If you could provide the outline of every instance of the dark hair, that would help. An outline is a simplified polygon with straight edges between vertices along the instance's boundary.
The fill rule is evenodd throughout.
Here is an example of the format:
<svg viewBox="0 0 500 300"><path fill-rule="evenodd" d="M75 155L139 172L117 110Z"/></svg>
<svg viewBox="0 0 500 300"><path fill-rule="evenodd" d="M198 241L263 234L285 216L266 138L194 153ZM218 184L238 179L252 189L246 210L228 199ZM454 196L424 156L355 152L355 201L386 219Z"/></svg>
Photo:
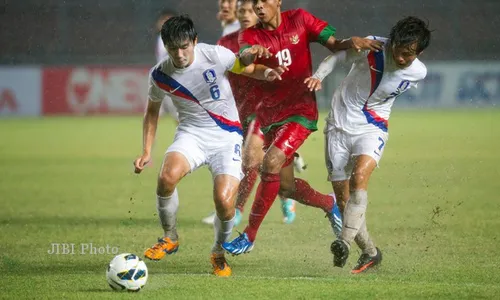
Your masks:
<svg viewBox="0 0 500 300"><path fill-rule="evenodd" d="M425 49L427 48L430 42L431 32L428 28L428 24L422 20L416 17L410 16L404 18L397 22L395 26L391 28L390 36L391 44L397 47L401 47L408 46L416 42L417 44L416 52L419 54Z"/></svg>
<svg viewBox="0 0 500 300"><path fill-rule="evenodd" d="M242 5L247 3L251 3L253 6L254 1L252 0L238 0L237 3L237 7L240 2L241 4Z"/></svg>
<svg viewBox="0 0 500 300"><path fill-rule="evenodd" d="M188 15L182 15L178 16L175 16L167 20L163 25L161 31L161 37L164 44L170 47L180 47L186 40L194 42L197 37L197 33L194 26L193 22Z"/></svg>
<svg viewBox="0 0 500 300"><path fill-rule="evenodd" d="M168 16L172 16L171 17L178 15L177 12L171 9L167 8L166 8L162 10L161 10L158 15L158 20Z"/></svg>

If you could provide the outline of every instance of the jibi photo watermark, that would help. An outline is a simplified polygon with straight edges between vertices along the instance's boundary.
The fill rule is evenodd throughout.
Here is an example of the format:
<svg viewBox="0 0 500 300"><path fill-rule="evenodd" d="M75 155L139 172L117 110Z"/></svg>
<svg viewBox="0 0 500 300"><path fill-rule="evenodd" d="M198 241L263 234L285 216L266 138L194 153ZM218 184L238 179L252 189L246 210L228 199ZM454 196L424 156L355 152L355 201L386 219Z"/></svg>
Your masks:
<svg viewBox="0 0 500 300"><path fill-rule="evenodd" d="M72 243L51 243L47 252L50 255L104 255L115 254L115 255L119 253L119 248L115 246L105 245L96 245L92 243L78 243L80 244Z"/></svg>

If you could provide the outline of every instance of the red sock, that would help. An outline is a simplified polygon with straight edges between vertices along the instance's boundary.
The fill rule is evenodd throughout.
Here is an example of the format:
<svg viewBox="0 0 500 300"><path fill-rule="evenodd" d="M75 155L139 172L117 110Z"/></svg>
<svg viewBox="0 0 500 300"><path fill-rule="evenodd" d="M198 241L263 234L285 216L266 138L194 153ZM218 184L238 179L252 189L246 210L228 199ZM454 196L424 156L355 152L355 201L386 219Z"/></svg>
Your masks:
<svg viewBox="0 0 500 300"><path fill-rule="evenodd" d="M295 192L291 198L305 205L311 206L323 209L325 212L329 213L333 209L334 201L333 197L329 195L325 195L320 193L312 188L307 182L301 179L295 178Z"/></svg>
<svg viewBox="0 0 500 300"><path fill-rule="evenodd" d="M279 191L280 185L280 178L279 174L263 173L261 175L261 181L259 185L257 190L255 199L252 206L251 212L249 216L249 223L244 232L248 235L250 241L252 242L255 240L257 232L261 224L267 213L277 196Z"/></svg>
<svg viewBox="0 0 500 300"><path fill-rule="evenodd" d="M243 212L244 208L245 205L254 186L256 182L258 174L258 168L243 168L243 172L246 176L241 180L238 192L238 196L236 204L236 208Z"/></svg>

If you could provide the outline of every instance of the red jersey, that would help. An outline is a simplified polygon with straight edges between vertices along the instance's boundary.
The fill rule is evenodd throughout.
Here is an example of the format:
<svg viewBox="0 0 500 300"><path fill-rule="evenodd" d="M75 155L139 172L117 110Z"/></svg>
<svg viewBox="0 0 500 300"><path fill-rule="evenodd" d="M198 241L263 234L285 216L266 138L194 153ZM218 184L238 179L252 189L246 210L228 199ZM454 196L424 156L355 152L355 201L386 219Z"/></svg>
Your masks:
<svg viewBox="0 0 500 300"><path fill-rule="evenodd" d="M317 130L318 111L314 92L310 92L304 82L306 78L312 76L312 70L311 53L309 43L314 42L325 44L329 37L335 34L335 29L326 22L317 18L303 9L288 10L281 13L281 23L276 30L266 30L259 24L241 32L239 38L241 49L254 45L260 45L269 49L273 56L268 59L263 58L257 59L256 63L265 65L274 68L280 65L285 65L290 69L282 75L282 80L273 82L259 81L252 91L261 90L263 96L259 105L257 116L265 133L270 130L272 126L277 126L289 122L296 122L311 130Z"/></svg>
<svg viewBox="0 0 500 300"><path fill-rule="evenodd" d="M246 127L250 121L249 117L255 114L257 105L263 95L260 89L252 93L249 93L253 86L259 83L259 80L240 75L230 72L228 72L228 77L235 100L241 123ZM235 53L239 53L239 44L238 42L239 30L223 37L218 40L217 44L227 48Z"/></svg>

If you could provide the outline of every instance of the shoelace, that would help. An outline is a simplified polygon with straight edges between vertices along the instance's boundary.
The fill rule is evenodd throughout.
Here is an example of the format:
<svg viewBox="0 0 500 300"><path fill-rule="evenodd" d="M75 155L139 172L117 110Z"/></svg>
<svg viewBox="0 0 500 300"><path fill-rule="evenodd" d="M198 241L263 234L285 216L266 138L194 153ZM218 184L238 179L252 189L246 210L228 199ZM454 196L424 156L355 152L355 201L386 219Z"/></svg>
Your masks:
<svg viewBox="0 0 500 300"><path fill-rule="evenodd" d="M240 245L240 247L245 245L246 241L245 237L244 236L241 232L237 231L239 235L235 240L235 242L239 247Z"/></svg>
<svg viewBox="0 0 500 300"><path fill-rule="evenodd" d="M219 267L219 269L223 270L225 268L226 262L225 257L223 256L216 256L214 259L215 264Z"/></svg>
<svg viewBox="0 0 500 300"><path fill-rule="evenodd" d="M158 238L158 243L157 243L154 245L152 247L153 250L159 250L159 249L161 250L162 249L162 245L167 243L166 242L166 240L165 242L162 238Z"/></svg>
<svg viewBox="0 0 500 300"><path fill-rule="evenodd" d="M358 265L362 265L367 263L372 257L367 254L362 254L358 260L357 263Z"/></svg>

